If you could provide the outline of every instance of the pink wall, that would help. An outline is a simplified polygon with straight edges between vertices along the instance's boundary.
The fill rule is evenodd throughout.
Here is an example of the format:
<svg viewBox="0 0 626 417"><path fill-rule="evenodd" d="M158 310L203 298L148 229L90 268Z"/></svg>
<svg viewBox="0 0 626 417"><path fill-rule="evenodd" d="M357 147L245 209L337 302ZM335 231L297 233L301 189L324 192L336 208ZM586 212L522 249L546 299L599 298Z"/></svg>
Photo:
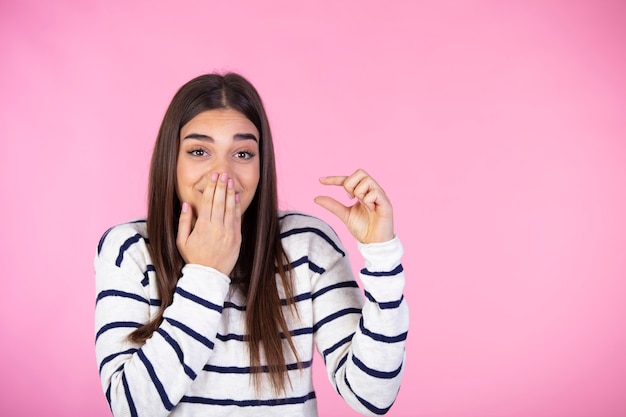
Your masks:
<svg viewBox="0 0 626 417"><path fill-rule="evenodd" d="M407 291L412 317L405 382L390 416L486 417L491 416L626 416L624 381L626 374L626 208L626 7L619 1L332 2L250 1L177 1L0 1L0 163L2 300L0 304L0 414L10 416L108 416L108 409L98 381L93 339L94 279L92 261L98 239L107 227L144 214L146 175L153 141L166 105L179 85L202 72L228 69L242 72L256 84L266 102L278 146L281 205L323 216L338 230L350 250L356 248L343 228L311 201L321 191L318 176L347 173L364 166L385 186L396 208L397 230L406 247ZM320 416L352 415L318 372ZM355 269L360 265L359 254L353 253Z"/></svg>

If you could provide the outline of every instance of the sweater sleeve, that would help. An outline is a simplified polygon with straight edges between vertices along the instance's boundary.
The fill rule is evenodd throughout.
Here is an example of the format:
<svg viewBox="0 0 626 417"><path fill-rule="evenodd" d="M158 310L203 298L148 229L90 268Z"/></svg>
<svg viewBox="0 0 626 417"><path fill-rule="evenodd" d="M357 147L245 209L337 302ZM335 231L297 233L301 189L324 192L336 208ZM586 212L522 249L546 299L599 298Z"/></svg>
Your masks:
<svg viewBox="0 0 626 417"><path fill-rule="evenodd" d="M398 393L403 372L405 356L405 344L409 323L408 307L403 296L405 278L401 262L403 249L398 237L388 242L364 245L359 243L358 247L365 260L365 266L360 272L365 298L361 293L354 280L347 256L339 257L317 280L314 292L315 339L318 350L324 358L328 376L337 391L354 410L366 415L383 415L390 409ZM343 288L343 291L331 290L337 288Z"/></svg>
<svg viewBox="0 0 626 417"><path fill-rule="evenodd" d="M157 295L150 296L148 276L151 268L145 239L128 227L117 226L102 237L94 262L96 277L96 305L95 310L96 354L102 386L114 416L166 416L181 399L211 355L224 302L230 282L229 278L214 269L198 265L185 265L176 287L172 304L166 308L161 325L144 344L135 344L128 340L129 334L151 319L161 303Z"/></svg>

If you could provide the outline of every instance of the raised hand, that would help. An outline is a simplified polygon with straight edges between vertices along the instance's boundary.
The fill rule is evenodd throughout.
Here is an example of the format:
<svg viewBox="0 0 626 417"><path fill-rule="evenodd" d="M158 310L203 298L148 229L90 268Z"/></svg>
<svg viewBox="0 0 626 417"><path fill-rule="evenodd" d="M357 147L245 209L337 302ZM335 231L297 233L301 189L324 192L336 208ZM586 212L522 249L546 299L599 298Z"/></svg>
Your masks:
<svg viewBox="0 0 626 417"><path fill-rule="evenodd" d="M212 267L228 276L235 265L239 255L241 243L241 220L242 214L238 195L235 194L233 179L228 178L228 173L214 174L207 177L200 206L195 208L197 212L197 217L194 225L194 212L188 203L183 202L179 222L178 234L176 242L178 249L186 263L198 264Z"/></svg>
<svg viewBox="0 0 626 417"><path fill-rule="evenodd" d="M394 235L393 218L393 208L385 192L371 176L361 168L349 176L332 176L320 178L320 182L325 185L342 186L351 198L357 200L352 206L345 206L333 198L326 196L317 196L314 201L334 214L346 225L353 236L362 243L384 242L393 239Z"/></svg>

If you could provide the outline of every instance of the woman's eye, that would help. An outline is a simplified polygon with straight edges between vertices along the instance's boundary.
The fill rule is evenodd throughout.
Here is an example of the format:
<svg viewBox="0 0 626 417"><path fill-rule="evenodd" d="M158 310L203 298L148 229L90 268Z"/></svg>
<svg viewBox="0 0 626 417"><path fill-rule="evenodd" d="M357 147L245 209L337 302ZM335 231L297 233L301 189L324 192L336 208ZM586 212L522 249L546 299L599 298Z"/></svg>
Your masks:
<svg viewBox="0 0 626 417"><path fill-rule="evenodd" d="M199 157L207 155L207 153L205 150L201 149L194 149L187 152L190 154L190 155Z"/></svg>
<svg viewBox="0 0 626 417"><path fill-rule="evenodd" d="M235 153L235 157L241 159L249 159L253 157L255 155L251 152L247 151L239 151Z"/></svg>

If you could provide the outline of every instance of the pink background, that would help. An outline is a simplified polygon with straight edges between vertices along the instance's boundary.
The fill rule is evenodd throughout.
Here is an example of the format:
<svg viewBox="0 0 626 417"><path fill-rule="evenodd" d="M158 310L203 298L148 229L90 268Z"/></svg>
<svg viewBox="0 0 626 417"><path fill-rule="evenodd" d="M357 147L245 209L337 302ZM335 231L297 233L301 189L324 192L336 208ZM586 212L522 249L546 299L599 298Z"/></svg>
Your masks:
<svg viewBox="0 0 626 417"><path fill-rule="evenodd" d="M406 246L407 298L412 312L405 383L390 416L626 416L626 142L626 7L623 1L312 2L272 1L1 1L0 8L0 192L1 197L0 408L2 415L106 416L110 414L100 387L94 353L94 278L92 262L99 236L110 226L143 215L148 164L159 122L174 92L187 80L209 70L236 70L248 77L258 88L266 104L276 138L281 206L310 212L330 221L351 251L355 269L362 261L345 229L311 200L323 191L316 178L366 168L384 185L395 206L397 231ZM353 416L318 370L316 381L321 416Z"/></svg>

